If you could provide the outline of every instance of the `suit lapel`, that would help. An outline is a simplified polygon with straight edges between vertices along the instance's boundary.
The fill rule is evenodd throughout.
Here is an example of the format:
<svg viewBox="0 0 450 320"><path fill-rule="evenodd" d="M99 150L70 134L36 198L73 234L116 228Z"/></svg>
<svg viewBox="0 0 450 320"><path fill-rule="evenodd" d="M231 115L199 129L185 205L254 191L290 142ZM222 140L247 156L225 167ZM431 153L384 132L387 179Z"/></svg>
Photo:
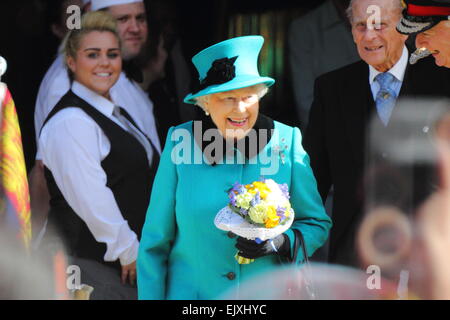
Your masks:
<svg viewBox="0 0 450 320"><path fill-rule="evenodd" d="M411 96L414 94L415 90L413 90L413 82L414 80L412 76L411 78L411 66L408 64L405 71L405 74L402 85L399 95L399 98L406 96L412 97Z"/></svg>

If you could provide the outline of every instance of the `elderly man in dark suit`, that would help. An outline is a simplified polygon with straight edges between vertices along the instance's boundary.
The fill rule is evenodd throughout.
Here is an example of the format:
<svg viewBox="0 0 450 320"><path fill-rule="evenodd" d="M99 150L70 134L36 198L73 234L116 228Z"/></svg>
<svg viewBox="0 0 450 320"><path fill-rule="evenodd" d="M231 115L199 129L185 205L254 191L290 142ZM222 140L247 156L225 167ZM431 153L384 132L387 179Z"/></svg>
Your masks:
<svg viewBox="0 0 450 320"><path fill-rule="evenodd" d="M407 96L440 95L446 92L448 77L443 68L437 68L430 59L425 59L413 66L408 65L409 53L405 45L406 36L396 32L396 26L401 16L402 6L400 0L352 0L348 10L352 27L353 38L362 61L357 62L319 77L316 81L309 123L304 140L304 146L310 156L312 168L316 177L320 194L324 201L332 185L334 189L333 211L332 215L334 226L331 231L329 261L335 263L358 266L358 258L355 248L355 235L363 215L365 197L363 187L364 170L368 147L367 143L369 122L372 116L380 127L389 127L392 114L396 112L395 107L398 98Z"/></svg>

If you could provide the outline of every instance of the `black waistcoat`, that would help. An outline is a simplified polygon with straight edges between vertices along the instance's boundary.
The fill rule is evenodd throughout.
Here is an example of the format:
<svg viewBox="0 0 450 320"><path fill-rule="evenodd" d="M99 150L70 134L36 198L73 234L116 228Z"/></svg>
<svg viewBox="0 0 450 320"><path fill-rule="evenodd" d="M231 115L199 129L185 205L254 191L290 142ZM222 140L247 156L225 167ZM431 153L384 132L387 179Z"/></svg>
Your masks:
<svg viewBox="0 0 450 320"><path fill-rule="evenodd" d="M150 197L151 189L159 161L158 151L153 147L153 157L152 166L149 165L145 149L137 139L114 122L72 92L70 90L58 103L50 113L46 119L43 126L59 111L68 107L77 107L81 109L97 123L110 142L111 147L109 153L101 163L101 165L107 176L107 185L112 191L115 199L124 219L128 221L130 227L140 238ZM45 167L45 174L50 195L49 225L63 238L69 254L75 256L99 261L105 263L103 259L106 249L106 244L97 242L85 223L73 210L66 201L58 187L50 170ZM117 261L114 267L120 267ZM83 192L82 185L79 191ZM133 121L126 115L129 120Z"/></svg>

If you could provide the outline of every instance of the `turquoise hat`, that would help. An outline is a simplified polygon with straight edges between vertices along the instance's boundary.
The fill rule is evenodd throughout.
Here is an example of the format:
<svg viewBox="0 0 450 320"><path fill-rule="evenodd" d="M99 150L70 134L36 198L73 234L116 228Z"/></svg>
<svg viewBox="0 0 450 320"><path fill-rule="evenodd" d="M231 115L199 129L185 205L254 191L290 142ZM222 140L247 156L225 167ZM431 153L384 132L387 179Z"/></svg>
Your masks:
<svg viewBox="0 0 450 320"><path fill-rule="evenodd" d="M274 84L275 80L269 77L260 77L257 65L260 51L265 39L261 36L243 36L226 40L204 49L193 57L192 61L196 68L199 74L199 83L198 88L194 92L187 95L184 99L184 103L196 104L196 98L201 96L243 88L263 83L268 87Z"/></svg>

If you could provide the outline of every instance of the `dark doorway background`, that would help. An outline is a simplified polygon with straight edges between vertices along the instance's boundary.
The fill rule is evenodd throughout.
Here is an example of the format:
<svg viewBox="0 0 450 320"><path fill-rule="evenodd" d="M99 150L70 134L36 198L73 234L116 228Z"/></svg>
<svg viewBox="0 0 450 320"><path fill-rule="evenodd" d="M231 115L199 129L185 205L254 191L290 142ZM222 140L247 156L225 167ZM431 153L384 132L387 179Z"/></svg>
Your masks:
<svg viewBox="0 0 450 320"><path fill-rule="evenodd" d="M265 38L265 47L268 53L264 61L259 61L265 70L260 69L262 74L273 77L278 81L267 97L262 100L261 110L275 119L295 126L296 117L293 105L293 99L285 48L287 44L286 38L289 22L321 4L323 0L311 1L223 0L150 0L145 2L149 10L150 28L148 32L158 34L157 29L163 19L171 19L175 31L182 41L184 55L188 61L195 53L216 42L235 36L250 34L263 34ZM34 128L34 113L35 101L41 80L54 59L58 48L58 40L51 34L48 19L50 0L1 0L0 5L0 54L8 61L8 70L2 81L7 83L15 102L21 128L26 162L28 171L33 166L36 147ZM193 78L197 76L192 65Z"/></svg>

